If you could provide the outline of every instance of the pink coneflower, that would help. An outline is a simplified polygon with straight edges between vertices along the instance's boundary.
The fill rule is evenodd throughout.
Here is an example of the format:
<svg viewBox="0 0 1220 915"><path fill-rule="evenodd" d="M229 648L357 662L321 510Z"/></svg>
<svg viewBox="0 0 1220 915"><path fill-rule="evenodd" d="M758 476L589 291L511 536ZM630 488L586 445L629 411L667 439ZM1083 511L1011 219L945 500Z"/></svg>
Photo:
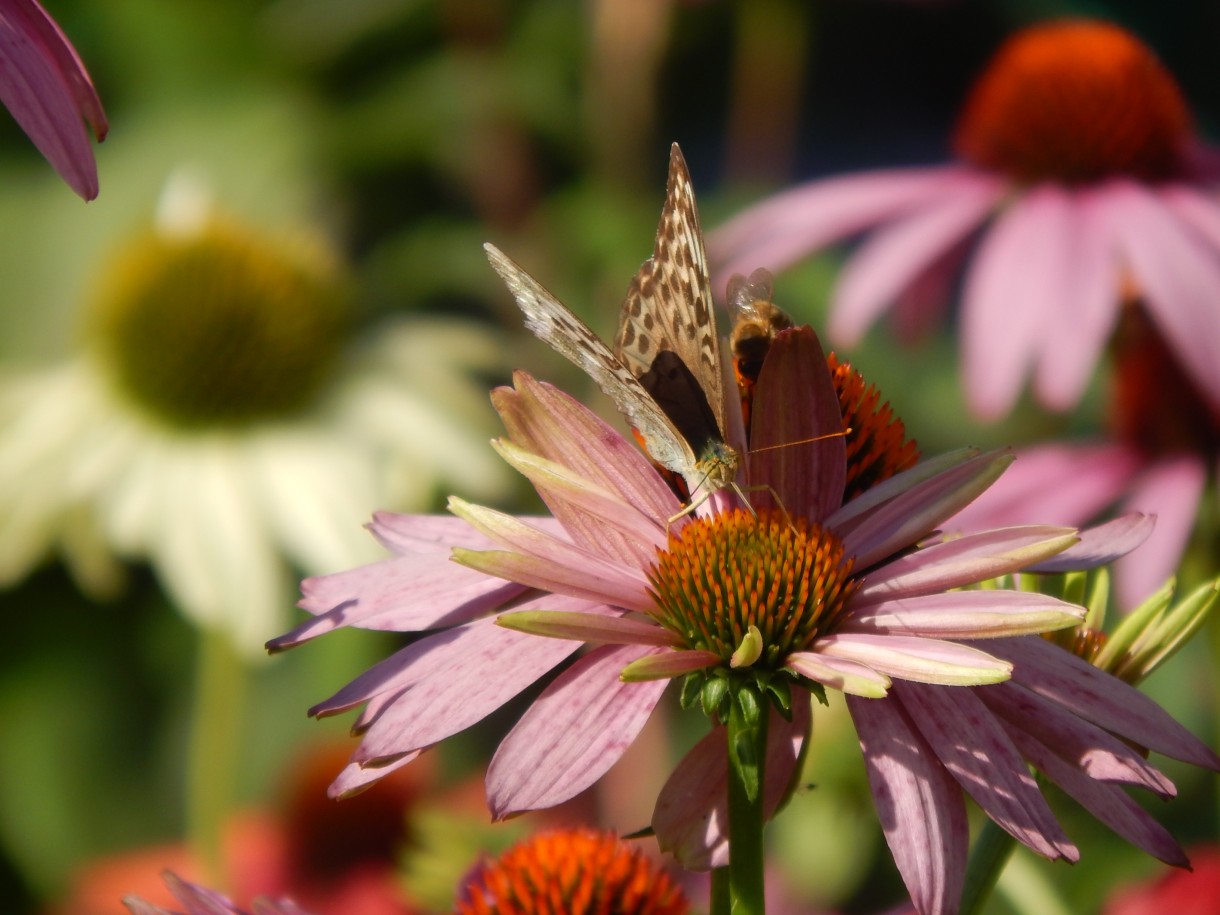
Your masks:
<svg viewBox="0 0 1220 915"><path fill-rule="evenodd" d="M66 36L36 0L0 0L0 100L40 151L78 195L90 201L99 193L96 166L85 123L91 128L98 141L104 140L108 126L102 106L84 65Z"/></svg>
<svg viewBox="0 0 1220 915"><path fill-rule="evenodd" d="M834 241L875 230L848 262L833 296L830 335L840 342L851 343L889 306L907 326L925 323L940 312L963 262L968 259L960 302L965 389L971 407L983 418L999 417L1011 407L1030 373L1039 399L1055 410L1076 404L1116 322L1123 292L1141 296L1154 323L1200 389L1220 402L1220 204L1210 190L1220 173L1215 153L1195 141L1189 111L1172 76L1136 37L1116 25L1093 21L1067 21L1035 26L1016 35L1002 47L967 98L954 140L960 163L938 167L895 169L815 181L780 194L737 216L710 237L708 251L724 276L762 264L777 270Z"/></svg>
<svg viewBox="0 0 1220 915"><path fill-rule="evenodd" d="M1120 604L1131 608L1162 585L1178 568L1204 501L1207 482L1215 479L1220 453L1220 413L1179 365L1174 353L1138 302L1126 303L1111 347L1113 371L1109 422L1110 440L1035 445L1021 452L1012 469L993 487L947 525L962 530L1039 521L1080 526L1114 509L1156 514L1155 529L1141 549L1116 561L1115 576Z"/></svg>
<svg viewBox="0 0 1220 915"><path fill-rule="evenodd" d="M843 502L847 472L843 436L805 441L844 428L833 382L815 336L806 327L777 336L758 379L744 480L769 489L751 497L756 518L718 491L711 513L674 519L681 505L645 457L586 408L524 374L492 398L510 434L496 446L504 458L532 481L552 515L516 518L453 499L454 519L378 514L371 530L396 556L378 564L305 581L303 607L316 617L268 646L281 650L343 626L415 632L419 638L310 711L321 717L364 705L354 728L363 740L331 793L353 793L477 721L574 656L500 744L487 774L488 804L496 818L559 803L591 785L623 754L673 678L686 677L685 692L717 716L718 678L751 678L790 715L771 714L764 796L773 811L788 785L809 725L809 693L845 692L859 728L884 828L921 913L953 910L967 841L962 790L1021 841L1048 856L1075 858L1077 849L1062 834L1025 766L1029 758L1090 807L1099 796L1121 812L1120 833L1165 860L1183 861L1175 843L1105 779L1172 793L1172 785L1108 731L1171 755L1215 767L1220 761L1149 700L1048 643L1020 636L1077 624L1084 610L1042 595L1006 590L951 590L1051 560L1079 539L1072 529L1039 526L990 531L924 545L923 539L994 480L1011 459L1004 453L964 453L916 465ZM662 844L688 866L705 867L726 861L725 728L718 723L678 766L659 798L652 824ZM850 419L854 433L885 441L863 416Z"/></svg>

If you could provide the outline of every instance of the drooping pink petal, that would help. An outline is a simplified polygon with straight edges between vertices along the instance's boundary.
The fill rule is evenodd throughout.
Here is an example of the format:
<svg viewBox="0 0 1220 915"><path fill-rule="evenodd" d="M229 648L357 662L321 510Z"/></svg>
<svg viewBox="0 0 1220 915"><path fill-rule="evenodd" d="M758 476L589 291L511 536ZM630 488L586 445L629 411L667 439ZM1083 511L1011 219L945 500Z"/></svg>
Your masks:
<svg viewBox="0 0 1220 915"><path fill-rule="evenodd" d="M885 170L813 181L775 195L746 210L708 235L707 255L712 266L713 290L723 290L732 273L748 274L761 265L777 272L817 249L860 232L870 226L938 198L957 183L963 169L955 166Z"/></svg>
<svg viewBox="0 0 1220 915"><path fill-rule="evenodd" d="M946 530L969 531L1020 524L1040 523L1078 527L1096 517L1102 510L1116 502L1144 461L1140 455L1127 446L1108 443L1042 445L1020 450L1014 462L998 481L945 524Z"/></svg>
<svg viewBox="0 0 1220 915"><path fill-rule="evenodd" d="M1078 403L1095 371L1119 315L1120 276L1117 252L1096 198L1105 193L1103 188L1085 187L1071 191L1066 223L1067 235L1056 271L1044 277L1049 289L1045 325L1038 334L1034 384L1036 393L1043 404L1055 411L1067 411ZM1037 288L1026 291L1032 296L1038 293Z"/></svg>
<svg viewBox="0 0 1220 915"><path fill-rule="evenodd" d="M1185 183L1169 183L1158 189L1158 195L1162 201L1182 223L1191 227L1216 253L1220 255L1220 210L1214 197L1210 192Z"/></svg>
<svg viewBox="0 0 1220 915"><path fill-rule="evenodd" d="M922 735L946 769L998 825L1032 850L1052 860L1063 858L1073 862L1079 858L1079 851L1063 832L1020 755L1005 732L972 690L933 688L917 684L895 683L891 695L898 697Z"/></svg>
<svg viewBox="0 0 1220 915"><path fill-rule="evenodd" d="M1101 524L1081 530L1079 542L1049 559L1029 566L1026 571L1045 573L1090 569L1109 564L1126 555L1147 541L1153 530L1156 520L1154 515L1131 512Z"/></svg>
<svg viewBox="0 0 1220 915"><path fill-rule="evenodd" d="M920 461L912 467L873 486L841 507L830 517L826 519L826 524L843 534L849 531L898 496L936 478L954 468L967 464L981 455L980 449L967 447L937 455Z"/></svg>
<svg viewBox="0 0 1220 915"><path fill-rule="evenodd" d="M971 246L968 239L949 249L910 283L898 296L889 323L899 341L906 345L916 346L931 329L939 325L954 298L954 289Z"/></svg>
<svg viewBox="0 0 1220 915"><path fill-rule="evenodd" d="M661 790L651 823L661 849L672 854L684 867L694 870L705 870L726 865L728 861L727 756L726 730L718 725L682 758ZM788 721L772 709L769 717L764 775L764 815L770 818L787 795L800 758L800 751L810 727L810 704L807 692L798 691L793 694L792 719Z"/></svg>
<svg viewBox="0 0 1220 915"><path fill-rule="evenodd" d="M1087 775L1057 752L1057 748L1044 744L1027 732L1018 730L1009 733L1017 747L1026 758L1094 816L1132 844L1169 865L1188 868L1190 862L1181 848L1166 829L1158 823L1118 786L1101 781Z"/></svg>
<svg viewBox="0 0 1220 915"><path fill-rule="evenodd" d="M918 912L924 915L950 915L958 911L964 878L969 831L961 790L911 723L900 703L890 699L870 700L848 696L847 703L858 736L877 813L891 853Z"/></svg>
<svg viewBox="0 0 1220 915"><path fill-rule="evenodd" d="M1014 662L1013 679L1033 692L1070 710L1080 717L1140 745L1177 759L1220 772L1220 758L1151 699L1122 681L1101 671L1052 643L1038 637L1023 637L985 644L993 653Z"/></svg>
<svg viewBox="0 0 1220 915"><path fill-rule="evenodd" d="M641 657L624 668L621 675L624 681L634 681L664 679L668 680L698 670L703 670L718 665L723 661L718 654L698 649L667 651L663 653Z"/></svg>
<svg viewBox="0 0 1220 915"><path fill-rule="evenodd" d="M0 99L35 145L70 186L85 200L92 200L98 193L96 165L83 119L87 121L99 141L105 138L108 126L100 101L84 66L71 44L55 22L34 0L6 2L0 18L0 57L5 64L0 74Z"/></svg>
<svg viewBox="0 0 1220 915"><path fill-rule="evenodd" d="M1012 665L980 650L949 641L908 636L835 633L818 639L812 648L815 654L857 662L893 678L943 685L970 685L999 682L1008 678Z"/></svg>
<svg viewBox="0 0 1220 915"><path fill-rule="evenodd" d="M875 233L851 259L843 271L833 298L828 331L832 339L845 345L855 344L885 307L892 304L904 288L977 228L997 204L1005 184L996 178L978 173L964 173L952 189Z"/></svg>
<svg viewBox="0 0 1220 915"><path fill-rule="evenodd" d="M850 608L866 607L881 601L936 593L1017 571L1026 565L1057 553L1074 540L1075 530L1046 526L1026 526L990 530L933 543L915 552L894 559L864 577L862 588L850 599Z"/></svg>
<svg viewBox="0 0 1220 915"><path fill-rule="evenodd" d="M837 394L821 347L813 331L807 326L779 334L770 347L755 389L748 482L754 486L770 486L789 515L819 521L840 506L846 477L845 436L839 435L814 441L810 439L842 431L843 425ZM771 491L764 490L750 496L756 507L774 504Z"/></svg>
<svg viewBox="0 0 1220 915"><path fill-rule="evenodd" d="M351 625L367 629L411 632L442 625L455 625L485 613L522 593L525 586L490 578L435 554L398 557L327 576L305 579L301 585L304 596L298 605L316 616L291 631L268 642L268 650L277 651L289 648L341 627Z"/></svg>
<svg viewBox="0 0 1220 915"><path fill-rule="evenodd" d="M1033 360L1036 338L1066 304L1050 298L1047 279L1061 270L1061 249L1066 245L1068 200L1067 192L1052 184L1043 184L1017 199L986 233L964 283L962 298L962 334L963 384L971 409L984 419L1003 415L1015 400Z"/></svg>
<svg viewBox="0 0 1220 915"><path fill-rule="evenodd" d="M496 820L523 811L553 806L570 798L592 784L610 768L635 739L669 682L663 680L624 684L619 678L620 670L634 659L659 650L634 646L604 646L584 655L548 686L499 745L489 767L486 780L489 807Z"/></svg>
<svg viewBox="0 0 1220 915"><path fill-rule="evenodd" d="M545 637L566 639L597 644L631 644L661 647L675 647L686 642L680 635L654 623L636 619L601 614L551 610L543 611L529 611L513 610L497 616L497 623L504 627Z"/></svg>
<svg viewBox="0 0 1220 915"><path fill-rule="evenodd" d="M1114 182L1104 198L1105 214L1150 314L1184 368L1215 403L1220 403L1220 310L1214 306L1220 294L1220 259L1190 227L1183 225L1174 212L1153 192L1133 182Z"/></svg>
<svg viewBox="0 0 1220 915"><path fill-rule="evenodd" d="M837 630L844 633L865 632L914 635L940 639L1005 637L1039 633L1081 623L1085 612L1082 607L1037 593L1002 590L944 592L884 601L853 609Z"/></svg>
<svg viewBox="0 0 1220 915"><path fill-rule="evenodd" d="M1173 575L1184 553L1194 527L1207 481L1208 469L1200 455L1183 454L1179 456L1162 458L1150 464L1133 482L1123 503L1124 508L1150 513L1155 516L1155 528L1141 548L1115 563L1115 588L1121 605L1128 608L1137 606Z"/></svg>
<svg viewBox="0 0 1220 915"><path fill-rule="evenodd" d="M1176 789L1171 781L1126 744L1104 730L1078 717L1055 703L1041 697L1017 683L1010 682L977 690L976 694L1008 727L1010 734L1020 731L1030 734L1092 779L1140 786L1165 798L1176 796Z"/></svg>

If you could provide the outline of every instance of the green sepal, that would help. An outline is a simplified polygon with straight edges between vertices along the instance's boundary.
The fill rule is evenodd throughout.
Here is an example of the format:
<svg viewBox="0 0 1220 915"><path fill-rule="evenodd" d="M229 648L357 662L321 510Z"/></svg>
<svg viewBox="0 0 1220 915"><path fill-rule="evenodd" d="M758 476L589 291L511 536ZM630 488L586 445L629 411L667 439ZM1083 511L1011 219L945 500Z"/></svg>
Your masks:
<svg viewBox="0 0 1220 915"><path fill-rule="evenodd" d="M695 671L688 674L683 678L680 691L680 706L685 711L691 710L700 700L706 677L705 673L701 671Z"/></svg>
<svg viewBox="0 0 1220 915"><path fill-rule="evenodd" d="M705 715L714 720L723 721L727 712L726 702L729 694L729 683L726 677L713 675L705 678L701 691L701 703Z"/></svg>
<svg viewBox="0 0 1220 915"><path fill-rule="evenodd" d="M763 686L765 696L770 696L770 704L788 721L792 721L792 707L791 680L787 677L772 677Z"/></svg>
<svg viewBox="0 0 1220 915"><path fill-rule="evenodd" d="M752 685L741 685L735 692L735 699L741 714L741 718L744 728L751 730L758 729L763 712L763 708L755 689Z"/></svg>

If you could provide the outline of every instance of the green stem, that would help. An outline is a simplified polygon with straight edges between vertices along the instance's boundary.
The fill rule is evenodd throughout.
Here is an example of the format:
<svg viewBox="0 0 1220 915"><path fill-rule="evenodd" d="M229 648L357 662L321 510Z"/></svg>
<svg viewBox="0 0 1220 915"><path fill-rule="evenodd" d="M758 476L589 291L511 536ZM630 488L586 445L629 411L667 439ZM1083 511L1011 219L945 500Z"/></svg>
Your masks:
<svg viewBox="0 0 1220 915"><path fill-rule="evenodd" d="M227 634L214 629L200 629L199 655L197 662L195 694L190 726L187 798L187 829L191 844L204 868L207 884L222 886L226 883L222 851L222 828L227 815L232 806L239 748L246 671Z"/></svg>
<svg viewBox="0 0 1220 915"><path fill-rule="evenodd" d="M760 702L752 684L735 690L727 726L728 762L729 888L732 915L765 915L763 834L764 816L763 804L766 748L767 707Z"/></svg>
<svg viewBox="0 0 1220 915"><path fill-rule="evenodd" d="M711 876L711 903L709 915L731 915L731 905L728 866L712 869Z"/></svg>
<svg viewBox="0 0 1220 915"><path fill-rule="evenodd" d="M987 819L971 851L966 873L959 915L972 915L980 911L992 892L1001 873L1016 844L1016 840L991 820Z"/></svg>

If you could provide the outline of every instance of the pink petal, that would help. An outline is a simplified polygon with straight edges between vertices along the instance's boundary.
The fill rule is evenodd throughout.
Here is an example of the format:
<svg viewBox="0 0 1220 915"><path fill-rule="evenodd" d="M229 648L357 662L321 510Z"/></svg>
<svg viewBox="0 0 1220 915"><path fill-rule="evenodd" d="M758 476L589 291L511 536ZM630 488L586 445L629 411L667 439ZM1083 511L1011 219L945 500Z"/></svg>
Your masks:
<svg viewBox="0 0 1220 915"><path fill-rule="evenodd" d="M1091 778L1052 749L1025 732L1016 730L1011 736L1022 754L1101 822L1113 829L1117 834L1149 854L1168 864L1179 867L1189 867L1189 860L1170 834L1120 788Z"/></svg>
<svg viewBox="0 0 1220 915"><path fill-rule="evenodd" d="M1104 509L1116 502L1144 461L1138 453L1124 445L1105 443L1037 446L1020 450L1013 464L996 483L956 515L945 525L947 529L967 531L1030 523L1080 526L1094 518Z"/></svg>
<svg viewBox="0 0 1220 915"><path fill-rule="evenodd" d="M409 764L419 757L421 749L405 754L391 762L382 764L365 766L358 763L349 763L328 787L327 796L335 800L351 797L358 794L389 774Z"/></svg>
<svg viewBox="0 0 1220 915"><path fill-rule="evenodd" d="M829 334L836 341L846 345L855 344L883 309L894 302L904 289L979 226L998 202L1005 185L997 179L979 174L963 173L957 185L903 218L878 231L862 245L843 271L832 301Z"/></svg>
<svg viewBox="0 0 1220 915"><path fill-rule="evenodd" d="M1080 531L1080 541L1062 552L1047 560L1028 567L1028 571L1046 573L1090 569L1109 564L1126 555L1147 541L1154 529L1155 516L1137 513L1128 513L1106 522ZM1134 603L1125 604L1130 608Z"/></svg>
<svg viewBox="0 0 1220 915"><path fill-rule="evenodd" d="M728 864L727 755L725 727L717 726L683 757L663 787L658 798L652 822L661 849L672 854L686 868L701 871ZM772 709L769 719L766 762L764 770L764 808L766 817L771 817L788 794L810 724L809 695L802 690L793 694L792 720L788 721Z"/></svg>
<svg viewBox="0 0 1220 915"><path fill-rule="evenodd" d="M268 650L277 651L289 648L341 627L351 625L366 629L411 632L442 625L453 625L487 613L522 593L524 586L495 579L434 554L394 558L332 575L305 579L301 586L305 596L298 605L316 616L291 631L268 642Z"/></svg>
<svg viewBox="0 0 1220 915"><path fill-rule="evenodd" d="M1027 526L980 532L938 542L894 559L865 576L863 585L850 601L851 608L870 606L881 601L936 593L1016 571L1046 555L1054 555L1076 535L1072 529L1043 526Z"/></svg>
<svg viewBox="0 0 1220 915"><path fill-rule="evenodd" d="M908 636L857 634L836 634L818 638L813 650L816 654L853 661L867 666L890 677L936 684L970 685L1007 679L1012 666L983 651L953 642Z"/></svg>
<svg viewBox="0 0 1220 915"><path fill-rule="evenodd" d="M1015 663L1013 681L1105 729L1170 757L1214 770L1220 771L1220 758L1147 696L1120 680L1093 667L1079 658L1041 638L1026 637L986 643L988 650Z"/></svg>
<svg viewBox="0 0 1220 915"><path fill-rule="evenodd" d="M994 717L972 690L921 686L917 684L895 683L892 695L898 696L915 725L946 768L961 786L998 825L1032 850L1052 860L1063 858L1073 862L1079 858L1079 851L1063 833L1022 758Z"/></svg>
<svg viewBox="0 0 1220 915"><path fill-rule="evenodd" d="M1035 593L1004 590L952 591L886 601L854 609L837 630L842 633L866 632L915 635L943 639L1004 637L1038 633L1077 624L1083 620L1084 610L1076 605Z"/></svg>
<svg viewBox="0 0 1220 915"><path fill-rule="evenodd" d="M1172 782L1127 745L1104 730L1083 720L1060 706L1033 693L1019 684L1010 682L980 689L975 693L1006 725L1010 733L1023 732L1032 736L1092 779L1140 786L1166 799L1177 794Z"/></svg>
<svg viewBox="0 0 1220 915"><path fill-rule="evenodd" d="M385 511L375 513L367 527L376 539L388 550L398 555L409 555L419 553L439 553L447 555L455 545L474 549L485 549L493 546L492 541L477 532L461 519L448 515L403 514ZM552 519L538 517L530 519L533 524L542 527L549 523L556 526L552 533L558 531L558 524Z"/></svg>
<svg viewBox="0 0 1220 915"><path fill-rule="evenodd" d="M1215 306L1220 297L1220 257L1150 190L1131 182L1115 182L1104 198L1107 217L1149 311L1179 361L1214 402L1220 404L1220 310Z"/></svg>
<svg viewBox="0 0 1220 915"><path fill-rule="evenodd" d="M1174 183L1166 185L1160 189L1159 197L1180 221L1195 230L1204 241L1216 251L1220 253L1220 208L1213 193L1186 184Z"/></svg>
<svg viewBox="0 0 1220 915"><path fill-rule="evenodd" d="M713 289L722 290L732 273L748 274L759 265L778 271L827 244L851 236L872 225L936 199L957 183L963 172L959 165L928 168L896 169L830 178L809 182L773 196L749 208L708 235L707 244L708 257L713 266Z"/></svg>
<svg viewBox="0 0 1220 915"><path fill-rule="evenodd" d="M1095 199L1100 190L1081 189L1071 195L1068 223L1069 235L1057 272L1046 279L1052 286L1046 312L1048 321L1038 339L1035 389L1040 400L1052 410L1067 411L1078 403L1094 373L1117 320L1120 301L1119 265L1113 241Z"/></svg>
<svg viewBox="0 0 1220 915"><path fill-rule="evenodd" d="M819 522L840 505L846 477L845 438L841 435L814 441L808 440L844 429L838 400L821 346L813 331L808 326L779 334L770 347L755 389L748 483L772 487L785 511ZM763 490L750 497L757 508L773 504L772 492Z"/></svg>
<svg viewBox="0 0 1220 915"><path fill-rule="evenodd" d="M95 198L98 191L96 165L82 117L89 123L100 142L108 132L106 118L89 76L71 44L55 22L35 1L21 2L6 2L0 18L0 56L5 63L0 79L0 99L40 151L73 189L87 201Z"/></svg>
<svg viewBox="0 0 1220 915"><path fill-rule="evenodd" d="M465 503L451 497L450 509L485 534L506 547L506 551L472 551L456 549L453 557L456 562L485 574L542 590L566 594L598 603L604 602L644 612L654 605L641 567L623 565L532 527L515 517L486 508Z"/></svg>
<svg viewBox="0 0 1220 915"><path fill-rule="evenodd" d="M668 519L680 509L678 500L645 456L621 435L582 404L550 385L536 381L523 371L514 374L515 389L501 388L493 392L492 399L514 444L568 467L578 475L621 497L626 504L633 505L657 519ZM603 549L611 549L596 520L577 514L570 517L558 514L565 527L585 543L601 543ZM619 557L625 561L636 554L629 550Z"/></svg>
<svg viewBox="0 0 1220 915"><path fill-rule="evenodd" d="M891 853L918 912L924 915L948 915L957 911L962 890L968 844L968 825L961 790L905 715L901 703L890 699L870 700L847 697L847 705L856 728L877 813Z"/></svg>
<svg viewBox="0 0 1220 915"><path fill-rule="evenodd" d="M382 712L394 704L400 707L390 716L396 718L433 695L466 686L473 692L469 702L457 702L458 712L447 709L427 710L425 714L452 715L454 722L475 713L471 723L514 696L578 649L578 643L536 637L504 629L488 618L421 638L370 668L326 700L310 709L311 716L326 717L384 696L376 707ZM359 761L419 748L437 741L414 737L416 730L434 725L408 721L400 734L387 733L384 713L371 722L390 744L378 738L375 752L359 755ZM460 724L448 733L455 733L468 725Z"/></svg>
<svg viewBox="0 0 1220 915"><path fill-rule="evenodd" d="M1150 513L1155 516L1155 526L1146 543L1116 564L1115 571L1116 588L1121 606L1133 609L1173 575L1186 550L1204 494L1208 474L1206 465L1199 456L1186 454L1154 461L1133 483L1124 502L1124 508Z"/></svg>
<svg viewBox="0 0 1220 915"><path fill-rule="evenodd" d="M1063 305L1049 299L1045 290L1046 279L1059 265L1051 265L1062 239L1066 208L1066 193L1053 185L1042 185L1016 201L985 235L966 280L962 298L963 385L972 408L979 416L992 419L1004 415L1015 400L1031 362L1037 333L1048 321Z"/></svg>
<svg viewBox="0 0 1220 915"><path fill-rule="evenodd" d="M619 672L634 659L659 650L628 646L608 646L593 650L564 671L534 702L496 750L487 774L488 804L496 820L524 811L550 807L569 799L592 784L614 764L638 735L669 682L662 680L626 684L619 679Z"/></svg>
<svg viewBox="0 0 1220 915"><path fill-rule="evenodd" d="M871 698L880 698L885 695L892 680L866 664L809 651L791 652L785 660L786 668L825 686L848 694Z"/></svg>

